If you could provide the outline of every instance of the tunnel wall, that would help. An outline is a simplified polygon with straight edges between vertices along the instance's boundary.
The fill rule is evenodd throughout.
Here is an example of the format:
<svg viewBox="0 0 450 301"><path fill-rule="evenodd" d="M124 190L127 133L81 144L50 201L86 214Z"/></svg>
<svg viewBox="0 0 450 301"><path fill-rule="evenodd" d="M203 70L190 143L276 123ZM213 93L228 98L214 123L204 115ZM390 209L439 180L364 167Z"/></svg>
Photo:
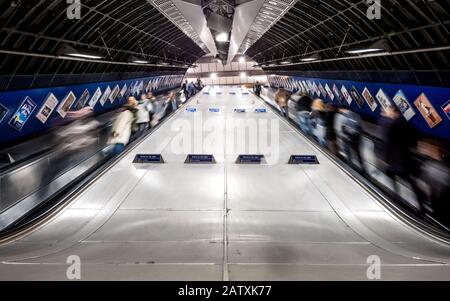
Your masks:
<svg viewBox="0 0 450 301"><path fill-rule="evenodd" d="M183 75L165 75L124 80L92 83L58 87L0 92L0 146L6 146L12 143L47 130L56 125L61 125L69 122L67 115L63 112L70 111L74 111L90 104L96 114L108 111L123 105L129 95L133 94L136 96L144 90L149 90L151 85L151 90L156 93L175 88L181 85ZM108 99L103 103L102 99L105 95L109 86L112 91L118 86L119 93L112 101ZM101 95L97 102L92 101L98 98L100 93L95 93L99 89L101 90ZM41 114L46 107L49 114ZM52 99L58 102L55 107L55 101L51 102ZM61 107L61 114L57 111ZM65 108L62 107L65 102ZM67 102L63 101L67 98ZM127 89L124 88L126 84Z"/></svg>
<svg viewBox="0 0 450 301"><path fill-rule="evenodd" d="M391 84L376 82L367 82L303 77L297 76L273 75L269 76L270 86L277 88L281 86L289 90L294 91L302 90L314 98L322 98L327 102L331 102L337 105L349 106L352 110L372 119L377 119L380 115L382 111L382 103L386 106L385 101L380 102L380 99L387 98L387 102L399 108L404 117L408 121L421 132L432 136L450 140L450 88L402 84ZM427 113L423 108L419 110L419 100L429 108L429 112L432 112L431 117L425 117ZM348 93L352 99L351 103L344 98L342 88L344 85ZM371 95L375 103L371 108L366 98L370 98ZM402 99L406 100L406 105L402 109L398 106L404 102ZM387 97L376 97L381 95L382 90ZM339 91L339 96L334 90L335 85ZM358 93L352 93L353 86ZM359 106L355 98L360 98ZM368 97L367 89L371 93ZM326 90L328 85L329 91Z"/></svg>

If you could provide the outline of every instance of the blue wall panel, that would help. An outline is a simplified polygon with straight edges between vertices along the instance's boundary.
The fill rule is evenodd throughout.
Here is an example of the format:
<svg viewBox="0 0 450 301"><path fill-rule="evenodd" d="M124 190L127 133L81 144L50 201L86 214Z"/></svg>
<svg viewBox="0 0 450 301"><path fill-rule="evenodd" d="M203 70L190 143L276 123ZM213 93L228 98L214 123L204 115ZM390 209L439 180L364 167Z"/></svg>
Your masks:
<svg viewBox="0 0 450 301"><path fill-rule="evenodd" d="M46 130L58 124L63 124L66 122L55 109L52 113L44 125L36 116L45 102L49 93L53 93L61 104L63 100L71 90L78 100L87 88L91 96L87 99L88 104L98 87L103 93L109 85L113 89L118 84L121 90L125 83L128 87L142 81L144 84L144 90L150 80L153 84L153 92L160 92L166 90L175 88L181 85L183 75L175 75L173 76L160 76L110 82L92 83L80 85L46 88L42 89L20 90L0 93L0 145L4 145L14 141ZM28 96L36 105L36 107L23 126L20 131L12 127L9 122L23 102ZM123 97L118 97L112 104L108 99L103 107L99 101L95 106L93 111L99 113L113 109L122 106L126 101L126 95ZM71 106L72 112L77 101Z"/></svg>
<svg viewBox="0 0 450 301"><path fill-rule="evenodd" d="M376 95L381 88L389 98L393 106L397 106L393 100L399 89L404 92L411 107L416 114L408 121L421 132L434 136L444 138L450 141L450 112L444 110L444 107L449 108L450 94L450 88L397 84L392 84L354 81L311 78L292 76L280 76L274 75L269 77L269 81L272 87L278 87L282 86L290 90L297 90L299 86L298 81L309 81L317 85L321 84L325 87L326 83L332 90L335 83L340 91L343 84L349 92L354 85L361 96L366 86L378 105L377 109L373 113L365 100L361 109L354 100L350 106L352 110L366 116L369 116L375 119L379 117L382 111L382 107L376 96ZM429 125L414 103L423 92L434 108L438 117L443 120L433 128ZM319 96L326 101L336 104L340 104L336 97L333 101L328 94L324 97L323 95ZM313 98L319 97L315 92L307 91ZM344 100L343 105L349 105Z"/></svg>

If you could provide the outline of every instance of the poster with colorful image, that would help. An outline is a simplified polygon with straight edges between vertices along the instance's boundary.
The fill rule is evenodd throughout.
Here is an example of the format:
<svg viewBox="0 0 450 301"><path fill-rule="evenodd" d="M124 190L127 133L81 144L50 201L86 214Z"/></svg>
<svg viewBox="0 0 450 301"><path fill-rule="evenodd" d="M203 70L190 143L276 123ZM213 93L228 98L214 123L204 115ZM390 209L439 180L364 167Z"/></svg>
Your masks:
<svg viewBox="0 0 450 301"><path fill-rule="evenodd" d="M423 93L415 100L414 104L427 122L431 129L435 127L443 121L442 119L431 103L428 99L426 95Z"/></svg>
<svg viewBox="0 0 450 301"><path fill-rule="evenodd" d="M59 102L56 97L53 93L50 93L47 97L43 105L35 117L39 120L44 124L45 124L57 106Z"/></svg>
<svg viewBox="0 0 450 301"><path fill-rule="evenodd" d="M365 87L362 93L362 95L364 98L366 102L372 111L373 112L377 109L378 105L378 104L375 99L372 95L367 87Z"/></svg>
<svg viewBox="0 0 450 301"><path fill-rule="evenodd" d="M341 93L338 88L336 84L334 84L333 87L333 91L337 99L341 104L344 99L343 95Z"/></svg>
<svg viewBox="0 0 450 301"><path fill-rule="evenodd" d="M316 94L320 97L321 96L320 91L316 83L314 82L313 81L313 85L314 93Z"/></svg>
<svg viewBox="0 0 450 301"><path fill-rule="evenodd" d="M21 131L23 128L25 124L30 118L37 106L33 100L29 97L27 96L17 110L9 121L8 124L17 131Z"/></svg>
<svg viewBox="0 0 450 301"><path fill-rule="evenodd" d="M0 123L1 123L8 113L9 111L6 107L1 104L0 105Z"/></svg>
<svg viewBox="0 0 450 301"><path fill-rule="evenodd" d="M128 88L126 83L122 88L119 94L121 96L119 97L124 97Z"/></svg>
<svg viewBox="0 0 450 301"><path fill-rule="evenodd" d="M328 95L333 102L335 98L335 96L332 91L328 84L326 84L325 87L326 91L328 94Z"/></svg>
<svg viewBox="0 0 450 301"><path fill-rule="evenodd" d="M109 97L109 100L112 104L115 101L120 92L120 88L119 85L116 85L112 91Z"/></svg>
<svg viewBox="0 0 450 301"><path fill-rule="evenodd" d="M341 89L342 94L345 100L347 101L348 105L352 105L350 104L354 101L353 100L348 91L346 87L345 86L344 84Z"/></svg>
<svg viewBox="0 0 450 301"><path fill-rule="evenodd" d="M416 115L416 113L410 104L409 101L406 96L402 90L399 90L393 98L394 102L407 121L408 121Z"/></svg>
<svg viewBox="0 0 450 301"><path fill-rule="evenodd" d="M93 109L97 103L100 98L102 94L102 92L100 88L98 87L94 94L89 102L89 106Z"/></svg>
<svg viewBox="0 0 450 301"><path fill-rule="evenodd" d="M323 86L322 84L318 84L320 85L318 86L320 91L323 98L326 98L327 96L327 92Z"/></svg>
<svg viewBox="0 0 450 301"><path fill-rule="evenodd" d="M443 111L447 117L448 118L450 119L450 100L448 100L447 103L442 106L442 109ZM1 115L0 117L0 123L1 121Z"/></svg>
<svg viewBox="0 0 450 301"><path fill-rule="evenodd" d="M57 111L60 115L61 117L65 118L65 117L72 106L76 100L76 96L75 95L72 91L70 91L58 107Z"/></svg>
<svg viewBox="0 0 450 301"><path fill-rule="evenodd" d="M364 105L364 100L361 95L358 91L356 87L352 85L351 94L353 98L357 104L359 108L362 108Z"/></svg>
<svg viewBox="0 0 450 301"><path fill-rule="evenodd" d="M86 104L90 97L90 93L88 89L85 89L81 97L79 98L74 107L76 111L77 110L80 110L86 106Z"/></svg>
<svg viewBox="0 0 450 301"><path fill-rule="evenodd" d="M380 103L384 110L388 110L391 106L392 108L392 103L389 97L381 88L376 95L376 97Z"/></svg>
<svg viewBox="0 0 450 301"><path fill-rule="evenodd" d="M100 100L100 103L103 107L106 102L106 101L109 97L111 93L111 88L112 87L108 86L105 91L103 95Z"/></svg>

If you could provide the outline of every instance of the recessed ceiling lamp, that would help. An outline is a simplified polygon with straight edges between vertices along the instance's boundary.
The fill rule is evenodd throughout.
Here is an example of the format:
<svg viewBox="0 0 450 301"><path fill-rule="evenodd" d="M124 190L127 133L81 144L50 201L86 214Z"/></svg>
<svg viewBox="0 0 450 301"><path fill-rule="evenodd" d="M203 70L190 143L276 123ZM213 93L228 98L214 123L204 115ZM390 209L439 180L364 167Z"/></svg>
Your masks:
<svg viewBox="0 0 450 301"><path fill-rule="evenodd" d="M226 33L221 33L217 35L216 36L216 41L219 42L227 42L228 40L228 34Z"/></svg>
<svg viewBox="0 0 450 301"><path fill-rule="evenodd" d="M90 51L78 49L70 45L66 44L62 44L58 51L57 50L57 55L62 56L67 56L80 58L87 59L102 59L105 58L101 55L97 53Z"/></svg>
<svg viewBox="0 0 450 301"><path fill-rule="evenodd" d="M346 53L353 54L363 54L376 52L385 51L389 52L391 49L389 43L386 39L382 39L370 45L346 51Z"/></svg>

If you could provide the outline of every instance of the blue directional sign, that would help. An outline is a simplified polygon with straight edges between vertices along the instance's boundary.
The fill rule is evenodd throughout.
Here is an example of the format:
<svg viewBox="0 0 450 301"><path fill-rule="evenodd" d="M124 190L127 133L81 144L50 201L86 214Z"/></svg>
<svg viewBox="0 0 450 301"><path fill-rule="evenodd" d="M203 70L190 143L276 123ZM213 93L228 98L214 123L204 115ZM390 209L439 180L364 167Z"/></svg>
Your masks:
<svg viewBox="0 0 450 301"><path fill-rule="evenodd" d="M264 155L239 155L236 161L237 164L261 164L263 163Z"/></svg>
<svg viewBox="0 0 450 301"><path fill-rule="evenodd" d="M254 110L256 111L254 112L259 113L267 113L267 109L265 108L258 108Z"/></svg>
<svg viewBox="0 0 450 301"><path fill-rule="evenodd" d="M141 164L150 163L165 163L165 162L161 154L137 154L134 159L133 163Z"/></svg>
<svg viewBox="0 0 450 301"><path fill-rule="evenodd" d="M210 95L210 92L203 92L203 95Z"/></svg>
<svg viewBox="0 0 450 301"><path fill-rule="evenodd" d="M216 161L214 155L206 154L189 154L186 159L185 162L187 164L212 164L216 163Z"/></svg>
<svg viewBox="0 0 450 301"><path fill-rule="evenodd" d="M230 95L236 95L236 92L229 92Z"/></svg>
<svg viewBox="0 0 450 301"><path fill-rule="evenodd" d="M217 95L222 95L224 93L220 92L216 92Z"/></svg>
<svg viewBox="0 0 450 301"><path fill-rule="evenodd" d="M220 111L220 109L218 108L209 108L209 112L214 113L219 113Z"/></svg>
<svg viewBox="0 0 450 301"><path fill-rule="evenodd" d="M197 112L197 108L195 108L189 107L191 108L186 108L186 111L192 113L193 113Z"/></svg>
<svg viewBox="0 0 450 301"><path fill-rule="evenodd" d="M299 164L313 165L320 164L318 160L317 156L313 155L292 155L290 158L288 163L290 164L294 164L301 165Z"/></svg>
<svg viewBox="0 0 450 301"><path fill-rule="evenodd" d="M246 109L235 109L234 112L237 113L246 113Z"/></svg>
<svg viewBox="0 0 450 301"><path fill-rule="evenodd" d="M243 92L242 95L249 95L249 92Z"/></svg>

